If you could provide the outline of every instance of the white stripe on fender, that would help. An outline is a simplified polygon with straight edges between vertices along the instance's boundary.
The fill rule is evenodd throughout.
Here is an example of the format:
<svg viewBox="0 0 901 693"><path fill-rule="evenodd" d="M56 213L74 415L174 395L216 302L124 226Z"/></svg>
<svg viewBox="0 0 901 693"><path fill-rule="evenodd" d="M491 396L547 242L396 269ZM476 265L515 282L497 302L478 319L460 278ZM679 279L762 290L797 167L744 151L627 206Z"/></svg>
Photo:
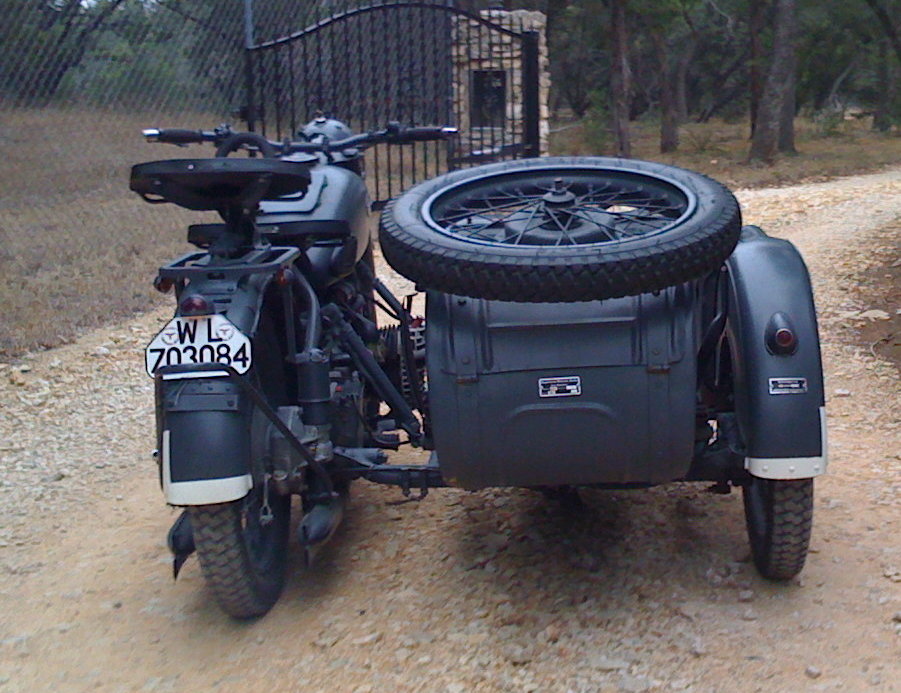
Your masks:
<svg viewBox="0 0 901 693"><path fill-rule="evenodd" d="M202 371L200 372L193 372L177 373L163 374L162 379L166 381L198 378L221 377L226 377L230 374L225 371Z"/></svg>
<svg viewBox="0 0 901 693"><path fill-rule="evenodd" d="M251 475L247 474L233 477L179 482L173 482L171 478L170 439L170 430L164 430L162 436L162 445L161 458L164 496L168 504L178 506L202 505L227 502L240 499L246 495L252 487L253 483Z"/></svg>
<svg viewBox="0 0 901 693"><path fill-rule="evenodd" d="M820 407L821 445L822 455L817 457L765 458L753 458L749 457L745 459L745 469L754 476L762 478L775 479L802 479L816 477L826 472L828 461L828 445L825 407Z"/></svg>

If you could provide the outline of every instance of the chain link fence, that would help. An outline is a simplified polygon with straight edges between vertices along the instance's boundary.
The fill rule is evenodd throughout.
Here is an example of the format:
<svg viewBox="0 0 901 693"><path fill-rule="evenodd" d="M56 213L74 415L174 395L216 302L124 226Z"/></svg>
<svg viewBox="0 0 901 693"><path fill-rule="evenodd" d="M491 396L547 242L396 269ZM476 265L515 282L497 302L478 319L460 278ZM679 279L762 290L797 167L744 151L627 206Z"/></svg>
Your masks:
<svg viewBox="0 0 901 693"><path fill-rule="evenodd" d="M129 166L147 160L208 154L148 146L139 135L142 127L209 127L225 121L240 125L237 112L244 100L245 1L239 0L3 0L4 20L0 29L0 117L0 227L0 362L28 350L61 344L96 326L146 309L161 300L149 285L159 264L190 249L184 240L186 224L201 220L170 205L149 206L128 190ZM280 0L255 0L257 16L266 35L290 31L318 10L317 3Z"/></svg>
<svg viewBox="0 0 901 693"><path fill-rule="evenodd" d="M159 125L206 127L229 119L242 98L243 7L240 0L4 0L4 19L0 31L0 158L0 303L4 308L0 327L0 357L7 358L27 350L67 342L93 326L145 309L159 299L150 286L155 267L167 258L188 250L183 238L187 215L169 206L150 206L128 191L129 165L148 159L178 157L183 153L150 147L140 137L141 128Z"/></svg>
<svg viewBox="0 0 901 693"><path fill-rule="evenodd" d="M354 0L3 0L4 20L0 28L0 128L0 246L0 360L7 360L29 349L49 347L71 340L86 330L148 308L161 300L150 286L157 265L190 249L184 239L185 226L203 220L169 205L149 206L128 190L129 166L147 160L207 155L198 149L181 151L147 145L139 135L142 128L160 126L206 128L225 121L241 126L240 111L246 100L245 45L284 36L319 21L323 17L364 3ZM465 8L476 12L484 2L465 2ZM386 46L405 37L385 36Z"/></svg>

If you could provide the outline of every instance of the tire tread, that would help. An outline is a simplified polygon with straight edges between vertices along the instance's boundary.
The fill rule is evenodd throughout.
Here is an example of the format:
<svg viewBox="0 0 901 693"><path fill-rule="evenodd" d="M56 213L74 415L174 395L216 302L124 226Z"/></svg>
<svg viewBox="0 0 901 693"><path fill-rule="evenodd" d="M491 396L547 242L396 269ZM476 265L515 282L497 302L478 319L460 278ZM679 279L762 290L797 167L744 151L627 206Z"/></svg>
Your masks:
<svg viewBox="0 0 901 693"><path fill-rule="evenodd" d="M813 511L813 480L809 479L765 481L771 485L772 500L767 512L768 526L764 543L758 547L752 542L755 564L762 576L772 580L783 581L791 579L802 571L807 557L812 527ZM749 534L752 520L749 516Z"/></svg>
<svg viewBox="0 0 901 693"><path fill-rule="evenodd" d="M195 543L202 572L208 587L223 611L236 618L252 618L266 613L276 601L281 591L283 577L279 575L273 584L263 584L254 576L240 530L240 501L236 502L194 507L190 511Z"/></svg>

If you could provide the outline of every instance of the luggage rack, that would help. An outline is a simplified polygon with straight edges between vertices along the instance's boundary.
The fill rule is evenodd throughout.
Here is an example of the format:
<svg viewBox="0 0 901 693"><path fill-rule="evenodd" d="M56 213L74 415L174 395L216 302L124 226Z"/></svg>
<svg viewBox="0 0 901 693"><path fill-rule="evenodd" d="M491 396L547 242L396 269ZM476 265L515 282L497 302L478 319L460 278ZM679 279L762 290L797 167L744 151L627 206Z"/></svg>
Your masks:
<svg viewBox="0 0 901 693"><path fill-rule="evenodd" d="M301 251L298 247L274 247L265 248L254 248L240 257L230 260L226 263L209 264L211 257L210 253L195 251L188 253L161 267L158 273L158 279L181 280L213 275L211 278L233 280L251 274L274 272L281 269L290 267Z"/></svg>

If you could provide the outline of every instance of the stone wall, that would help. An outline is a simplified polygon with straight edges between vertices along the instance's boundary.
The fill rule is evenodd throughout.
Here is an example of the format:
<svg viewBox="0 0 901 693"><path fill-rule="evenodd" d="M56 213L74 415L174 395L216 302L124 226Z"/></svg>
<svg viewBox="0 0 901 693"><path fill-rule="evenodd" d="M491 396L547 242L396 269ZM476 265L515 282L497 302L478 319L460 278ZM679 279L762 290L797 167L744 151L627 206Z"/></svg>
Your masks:
<svg viewBox="0 0 901 693"><path fill-rule="evenodd" d="M478 149L481 141L486 149L493 144L517 142L523 138L523 80L521 43L519 39L499 32L468 18L459 16L454 19L453 38L453 93L456 113L461 117L458 126L473 144L473 149ZM484 19L515 32L539 31L539 127L541 156L548 154L549 114L548 102L550 85L547 45L545 35L546 17L542 12L523 10L508 11L500 10L484 10L480 14ZM473 75L476 70L504 71L505 75L506 101L503 119L488 126L474 127L470 121Z"/></svg>

